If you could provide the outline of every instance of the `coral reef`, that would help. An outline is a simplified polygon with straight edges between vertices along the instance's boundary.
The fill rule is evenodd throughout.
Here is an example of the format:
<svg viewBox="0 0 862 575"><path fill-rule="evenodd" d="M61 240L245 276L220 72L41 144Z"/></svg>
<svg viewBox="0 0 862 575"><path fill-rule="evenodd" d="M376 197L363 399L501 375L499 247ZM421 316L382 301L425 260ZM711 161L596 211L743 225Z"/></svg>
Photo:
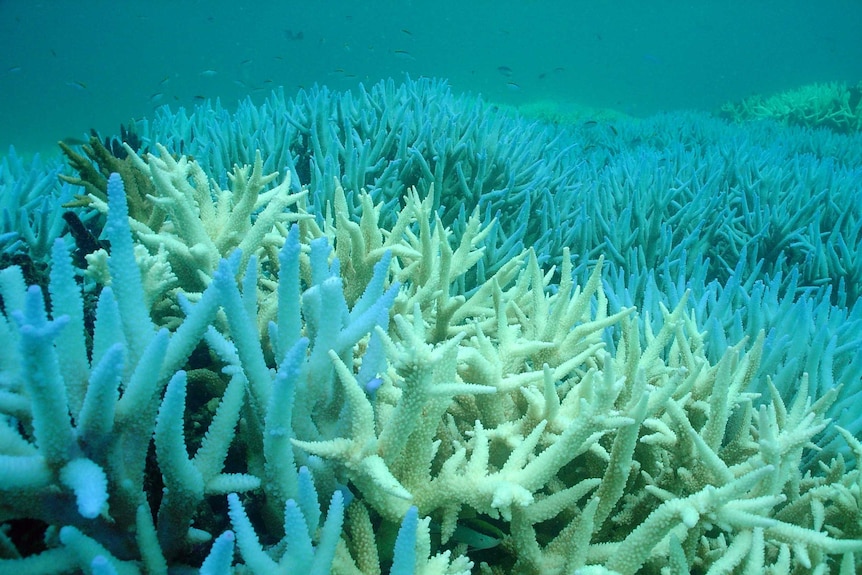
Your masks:
<svg viewBox="0 0 862 575"><path fill-rule="evenodd" d="M63 168L58 162L44 162L38 157L27 163L11 150L0 162L0 260L5 266L14 263L21 265L26 270L32 270L37 273L27 275L34 281L39 274L36 270L47 262L53 241L66 230L62 217L62 211L56 209L59 203L72 198L73 186L58 186L57 179Z"/></svg>
<svg viewBox="0 0 862 575"><path fill-rule="evenodd" d="M476 205L486 221L496 216L500 226L489 234L482 269L491 272L525 246L533 246L544 263L559 264L563 246L582 257L584 271L601 255L615 268L646 271L681 257L687 276L701 263L708 266L709 278L725 282L739 259L745 260L746 272L764 280L799 269L802 286L832 286L834 298L842 288L854 302L862 279L855 243L860 222L858 188L852 185L862 164L860 134L814 133L771 125L741 127L703 115L673 113L636 121L620 119L612 130L586 124L556 126L516 115L514 111L487 103L478 98L452 94L444 82L424 79L397 84L391 81L339 95L321 87L299 92L292 100L277 92L259 107L245 101L233 114L218 106L205 106L190 114L163 109L139 131L145 141L158 141L174 152L183 145L208 174L227 174L234 164L253 164L255 149L261 150L265 171L291 170L294 181L309 184L309 206L319 212L334 196L336 179L347 190L365 189L384 205L383 222L390 223L402 194L414 185L424 194L434 184L435 204L444 222L458 234ZM352 200L348 203L354 214L359 206ZM849 279L841 287L835 277Z"/></svg>
<svg viewBox="0 0 862 575"><path fill-rule="evenodd" d="M720 110L721 115L737 122L764 119L774 120L789 124L815 128L823 127L840 132L857 132L862 130L862 81L855 86L837 82L807 85L769 96L753 95L739 102L730 102L722 106Z"/></svg>
<svg viewBox="0 0 862 575"><path fill-rule="evenodd" d="M238 248L220 262L194 304L180 295L185 317L175 330L157 329L150 318L134 244L145 237L133 234L121 178L115 173L108 181L107 231L111 285L100 292L91 353L85 345L81 295L64 242L55 242L50 317L38 289L25 289L18 268L3 270L4 336L16 345L3 351L4 387L3 519L35 518L60 528L43 553L2 563L39 572L87 569L115 572L162 572L201 552L205 569L229 569L235 540L241 568L256 573L295 569L339 573L379 572L381 550L393 553L392 572L455 573L469 570L562 573L589 567L620 573L655 572L671 558L686 568L765 566L804 570L838 561L852 569L862 549L857 508L858 472L846 470L840 454L817 474L802 472L802 457L829 422L823 416L837 391L811 402L805 380L789 406L775 393L759 408L748 391L763 352L763 339L729 348L717 364L708 362L701 337L681 302L654 334L630 307L609 314L598 265L584 286L574 284L571 264L564 263L557 286L531 251L518 255L469 296L452 289L481 256L479 243L488 230L475 215L458 245L433 210L433 195L408 194L392 228L379 228L380 206L361 193L362 218L351 222L342 189L322 226L302 217L288 229L279 248L274 311L258 298L258 255L268 251L262 234L246 258ZM214 377L224 381L206 428L192 431L197 448L189 450L186 371L182 369L198 346L206 345ZM485 518L497 527L493 563L474 561L457 528L468 518ZM167 181L184 182L195 169L186 158L160 166ZM185 217L199 197L177 195L166 219ZM147 451L152 433L160 489L148 478ZM259 334L260 314L269 314L267 346ZM227 515L205 513L225 499ZM401 527L393 548L383 534ZM354 265L343 274L340 253ZM431 521L440 527L432 545Z"/></svg>
<svg viewBox="0 0 862 575"><path fill-rule="evenodd" d="M423 79L401 83L383 82L349 93L334 93L323 87L306 90L289 99L278 91L259 107L245 101L232 113L217 104L202 106L191 113L163 110L137 129L147 146L158 141L174 152L184 148L222 189L233 164L253 164L255 148L261 150L264 172L290 171L293 193L307 182L309 212L321 213L334 200L338 184L348 191L346 207L353 218L359 218L358 190L365 189L381 206L380 221L391 227L402 195L414 184L424 196L433 188L434 208L458 238L466 229L474 205L483 221L496 220L482 241L482 258L459 281L458 288L468 294L529 245L542 264L560 266L565 247L576 257L575 274L584 282L601 255L606 292L614 310L633 305L660 319L659 303L675 308L686 289L691 290L698 328L709 331L708 359L717 363L729 344L765 331L769 354L754 385L766 395L765 376L771 376L785 401L791 401L795 383L807 371L817 397L840 380L844 386L828 414L856 434L862 433L862 420L851 407L862 385L858 299L862 282L860 190L856 183L862 175L862 133L845 134L765 123L739 125L694 113L661 114L647 119L614 121L614 131L600 125L548 125L469 96L453 94L443 81Z"/></svg>
<svg viewBox="0 0 862 575"><path fill-rule="evenodd" d="M577 136L596 127L532 124L475 100L453 98L442 84L424 81L380 85L357 96L310 91L289 104L277 94L260 110L245 103L234 120L208 107L137 127L148 154L125 147L124 174L104 172L76 152L70 156L80 173L102 174L105 188L87 186L75 211L84 222L104 222L100 248L80 262L82 235L45 234L50 273L34 280L13 264L0 273L0 453L0 571L122 573L465 573L857 572L862 566L860 500L861 419L852 407L862 388L858 307L851 286L858 234L852 182L862 160L822 134L807 132L782 152L794 171L749 143L758 137L702 117L625 121L578 149ZM4 174L3 185L16 185L29 173L20 165ZM50 190L54 207L72 196L65 182ZM723 150L727 133L745 140ZM130 172L140 191L128 194ZM179 155L179 141L195 158Z"/></svg>

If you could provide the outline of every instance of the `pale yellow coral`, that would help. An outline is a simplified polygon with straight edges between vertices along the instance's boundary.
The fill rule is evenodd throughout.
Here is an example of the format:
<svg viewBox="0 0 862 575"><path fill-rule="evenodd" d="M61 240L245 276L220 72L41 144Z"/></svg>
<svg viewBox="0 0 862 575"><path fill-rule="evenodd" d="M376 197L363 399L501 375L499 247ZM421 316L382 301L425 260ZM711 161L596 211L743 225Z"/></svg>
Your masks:
<svg viewBox="0 0 862 575"><path fill-rule="evenodd" d="M130 225L138 245L145 246L161 267L169 266L169 270L159 273L164 278L171 277L176 284L175 288L190 296L203 290L209 283L219 260L237 250L241 251L238 273L243 273L252 256L259 256L259 264L273 272L277 272L277 261L274 255L283 242L282 230L289 223L312 217L296 208L301 208L308 191L292 192L289 172L276 186L268 187L279 175L275 173L264 175L261 155L257 152L253 166L236 166L228 176L231 186L224 190L210 180L197 163L184 155L176 159L163 146L156 144L159 155L148 154L142 158L127 146L127 151L136 168L151 179L157 195L147 197L166 214L158 229L152 229L144 222L130 219ZM91 195L92 206L104 212L108 206L97 197ZM139 265L148 269L146 254L140 254Z"/></svg>
<svg viewBox="0 0 862 575"><path fill-rule="evenodd" d="M656 572L669 563L680 573L690 569L781 573L826 568L840 560L842 572L851 572L862 549L860 474L839 459L803 476L802 456L829 423L824 415L835 393L810 401L805 377L796 398L786 406L777 393L765 399L748 392L762 357L763 336L731 346L718 363L707 360L706 345L684 297L674 310L663 310L659 329L628 307L612 314L602 289L601 260L583 286L576 285L567 251L559 271L560 285L550 285L558 270L543 270L529 249L501 266L496 274L465 297L457 288L483 255L482 242L489 230L474 213L457 242L432 210L432 200L411 189L390 230L381 229L381 210L364 191L358 195L361 216L352 218L344 191L339 187L322 225L299 214L301 245L295 248L304 284L311 287L309 242L326 236L340 262L340 277L323 281L319 290L342 291L349 306L360 300L380 261L389 262L382 284L401 284L389 316L349 350L311 350L324 360L302 382L313 383L327 369L334 369L337 389L326 392L340 398L338 438L292 440L293 447L323 460L337 480L348 483L362 502L362 511L351 512L357 524L352 549L344 542L338 552L345 574L378 562L372 550L371 516L396 525L413 504L423 517L419 537L428 571L467 568L468 560L435 553L427 540L432 519L439 527L442 544L457 545L460 524L476 516L493 522L502 533L492 538L509 557L502 562L517 573L617 573ZM245 213L251 205L276 233L249 233L265 259L289 222L248 198L269 182L258 167L234 172L234 198L219 189L213 201L206 181L188 162L150 159L149 169L182 176L153 175L159 189L171 186L160 201L171 223L197 218L199 229L185 234L172 223L152 234L139 229L137 239L152 248L204 235L197 255L170 244L188 262L172 262L171 268L197 265L198 281L205 282L211 252L243 245L226 205ZM374 336L386 353L376 393L361 386L358 375ZM267 368L260 358L252 396L268 397ZM278 316L272 299L263 298L257 311L260 324ZM285 183L268 192L268 202L289 201ZM275 279L261 278L262 290L274 292ZM268 403L260 399L251 411L261 414ZM862 458L862 445L847 439Z"/></svg>

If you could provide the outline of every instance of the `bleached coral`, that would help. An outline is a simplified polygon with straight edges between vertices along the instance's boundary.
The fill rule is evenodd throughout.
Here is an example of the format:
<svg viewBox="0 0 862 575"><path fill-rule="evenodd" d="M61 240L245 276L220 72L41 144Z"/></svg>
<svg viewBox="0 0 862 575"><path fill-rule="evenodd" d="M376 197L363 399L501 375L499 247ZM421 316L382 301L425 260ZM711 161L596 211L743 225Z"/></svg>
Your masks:
<svg viewBox="0 0 862 575"><path fill-rule="evenodd" d="M147 154L143 159L127 146L128 155L141 177L150 178L155 195L145 198L164 216L155 220L158 225L154 230L148 222L132 218L130 224L138 245L147 250L138 254L138 261L149 289L151 304L160 304L163 314L172 313L167 308L173 301L159 296L175 294L178 290L189 296L199 293L209 284L220 259L235 250L242 254L237 272L242 275L250 258L256 255L266 273L277 273L276 254L284 239L275 228L306 217L288 208L301 204L307 192L291 192L289 172L278 185L266 188L278 177L277 173L263 175L262 160L258 153L253 166L236 166L228 176L232 186L223 190L206 176L198 164L184 156L176 160L163 146L157 146L160 155ZM107 285L110 280L104 264L107 260L105 250L99 250L88 256L89 274ZM108 207L97 195L90 194L91 205L104 212Z"/></svg>
<svg viewBox="0 0 862 575"><path fill-rule="evenodd" d="M395 317L397 330L384 335L391 364L375 397L366 397L343 364L339 368L355 426L349 436L320 442L296 441L296 446L336 463L379 514L398 517L409 503L441 520L443 541L453 535L460 516L478 514L509 525L502 543L516 572L568 572L594 563L625 574L663 564L671 550L670 541L683 542L685 564L705 568L717 559L714 549L740 539L749 550L722 561L732 569L760 555L765 562L781 561L786 548L798 565L808 568L832 554L845 555L852 564L862 541L829 537L822 524L788 522L774 518L802 497L801 453L827 425L824 414L835 395L834 391L812 405L804 387L788 410L776 393L769 407L755 408L755 396L747 392L761 357L761 339L745 355L737 345L715 366L707 360L701 338L683 304L665 317L662 329L641 343L637 321L628 309L608 317L597 271L584 290L567 283L548 296L548 280L532 257L513 285L488 289L470 307L471 338L460 329L437 344L428 342L428 327L436 325L434 306L422 314L423 322ZM602 331L618 324L621 336L614 356L603 351ZM406 406L423 415L406 424L398 418ZM446 398L453 385L463 387L456 398ZM751 543L751 530L756 528L759 547Z"/></svg>
<svg viewBox="0 0 862 575"><path fill-rule="evenodd" d="M862 131L862 82L852 86L842 82L829 82L804 85L768 96L754 95L746 98L740 102L728 102L721 107L721 114L735 121L747 121L768 119L790 124L819 128L824 127L840 132Z"/></svg>
<svg viewBox="0 0 862 575"><path fill-rule="evenodd" d="M343 573L379 573L381 558L374 548L395 549L391 572L463 573L475 566L488 573L657 572L670 561L677 568L790 572L826 568L839 561L844 572L857 568L862 552L858 500L860 474L837 458L823 469L803 475L800 461L829 423L825 414L837 391L810 401L805 382L791 403L774 393L762 407L749 390L763 352L763 339L739 343L713 363L685 300L662 316L658 329L628 307L611 314L598 266L584 286L576 285L567 253L559 270L544 269L530 250L500 265L489 279L468 292L458 289L483 255L481 240L489 231L476 212L456 240L435 213L433 201L411 192L391 226L384 226L370 196L357 194L363 210L357 223L340 194L321 225L301 216L289 228L276 217L246 246L226 229L215 233L235 249L219 261L188 259L206 268L195 303L177 295L184 317L173 332L157 330L149 314L134 246L156 238L131 230L118 175L110 179L107 235L112 247L107 263L114 284L99 297L92 357L87 357L79 291L69 266L57 268L50 319L37 288L26 292L13 267L3 273L3 334L17 344L0 350L4 463L2 521L32 516L58 528L43 555L14 559L14 544L0 568L93 569L109 564L116 572L162 572L182 565L190 551L207 556L205 568L260 573L291 567ZM168 167L190 188L167 207L166 238L184 218L205 218L188 178L188 162L180 158ZM214 383L208 397L190 407L188 357L199 347L207 350L200 377ZM495 530L481 545L496 552L493 564L468 542L472 520L490 523ZM259 259L266 257L277 274L261 279ZM151 435L156 461L145 463ZM239 549L239 564L230 566L234 541ZM394 545L385 534L401 529ZM71 326L71 342L59 342Z"/></svg>
<svg viewBox="0 0 862 575"><path fill-rule="evenodd" d="M460 294L478 287L527 245L533 247L543 266L562 263L564 247L570 248L579 281L585 281L599 256L605 256L603 278L612 309L634 305L654 318L660 317L658 302L672 309L688 288L700 330L710 330L708 356L717 363L727 345L765 330L768 350L756 386L771 376L786 401L804 370L810 374L813 396L841 380L841 395L829 415L856 434L862 433L862 421L851 408L862 381L856 350L860 344L859 288L862 284L862 252L858 246L862 133L843 134L763 123L732 124L701 112L668 112L648 118L552 125L524 117L473 96L457 94L444 81L423 78L401 82L386 81L343 92L320 86L289 95L277 90L259 104L246 99L233 110L207 101L188 111L163 108L136 126L145 143L162 142L173 152L185 150L220 184L234 165L253 164L256 150L262 151L263 173L290 171L294 193L307 183L309 210L319 215L336 194L336 181L347 189L346 205L353 220L361 214L357 191L364 187L381 207L380 225L390 229L399 210L399 199L414 185L424 193L433 185L433 203L457 243L475 206L483 223L498 218L485 237L483 257L459 282ZM821 444L832 453L836 445L826 437Z"/></svg>

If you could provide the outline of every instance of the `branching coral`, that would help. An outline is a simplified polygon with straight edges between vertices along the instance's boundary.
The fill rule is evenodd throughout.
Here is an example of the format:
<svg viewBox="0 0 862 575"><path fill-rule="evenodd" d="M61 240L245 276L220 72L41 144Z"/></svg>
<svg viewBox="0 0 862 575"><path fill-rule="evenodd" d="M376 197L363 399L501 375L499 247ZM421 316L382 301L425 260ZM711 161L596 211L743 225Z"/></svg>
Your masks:
<svg viewBox="0 0 862 575"><path fill-rule="evenodd" d="M108 178L111 173L120 173L126 189L130 215L135 219L145 223L152 228L158 228L165 214L146 198L154 193L153 183L146 172L138 169L132 159L138 153L133 150L131 155L121 144L112 145L111 150L103 142L94 134L90 138L89 143L82 146L83 156L66 143L62 141L58 143L70 166L79 176L73 177L61 173L60 179L71 184L84 188L85 194L79 194L68 206L89 206L94 198L103 203L107 201L107 188Z"/></svg>
<svg viewBox="0 0 862 575"><path fill-rule="evenodd" d="M164 147L157 146L161 156L149 154L143 160L127 145L128 159L134 166L128 169L146 180L152 193L147 195L146 202L152 207L145 221L132 214L131 225L138 244L147 250L139 251L138 258L147 288L148 304L161 306L157 313L170 319L176 312L173 298L163 299L178 291L190 296L201 292L209 283L220 258L235 250L242 254L237 272L242 275L251 257L257 255L263 274L276 274L278 269L276 253L283 239L275 228L306 217L287 209L302 202L306 192L291 193L289 173L278 185L266 189L278 174L263 175L261 158L258 154L253 166L237 167L228 176L232 188L223 190L209 180L198 164L184 156L176 161ZM110 284L110 275L106 270L107 251L101 249L87 257L91 265L89 272L105 284ZM104 213L108 206L96 192L91 192L88 197L89 203Z"/></svg>
<svg viewBox="0 0 862 575"><path fill-rule="evenodd" d="M252 163L256 149L261 149L265 172L285 170L292 174L292 191L308 183L308 211L319 215L335 201L339 185L346 189L344 217L357 221L370 213L357 192L365 187L379 209L379 226L391 229L402 207L400 200L414 184L422 198L430 196L456 247L473 214L489 225L481 242L482 257L445 297L469 296L529 245L542 265L562 267L565 247L574 257L577 279L584 282L600 257L604 257L603 282L613 310L635 305L652 319L660 318L659 302L673 309L688 288L699 331L708 331L707 356L717 363L728 345L765 330L767 352L754 387L765 395L768 375L788 402L801 374L808 372L814 397L841 381L844 386L829 415L856 434L862 433L862 420L851 407L862 383L859 294L862 278L860 171L862 167L862 133L807 129L773 122L733 123L695 112L670 112L647 118L615 120L613 131L591 122L550 126L472 97L456 94L443 82L422 78L399 83L388 81L344 93L316 87L289 97L278 91L257 106L245 100L234 111L208 102L189 112L160 109L153 120L138 127L145 140L163 142L173 151L189 151L204 170L220 182L233 164ZM356 263L338 252L345 274ZM825 438L817 440L832 453L838 444Z"/></svg>
<svg viewBox="0 0 862 575"><path fill-rule="evenodd" d="M400 200L414 184L423 198L430 195L442 221L451 228L454 248L475 213L485 224L496 218L479 244L485 248L475 266L458 279L457 294L469 294L530 245L542 265L563 264L565 247L575 258L578 280L584 282L601 255L606 291L613 308L636 305L653 318L660 317L658 302L672 308L689 288L699 330L710 330L708 356L717 363L728 344L766 331L768 352L762 374L772 376L785 401L802 373L808 371L814 396L840 380L845 385L829 415L855 433L862 432L862 421L848 408L862 384L862 363L855 353L860 343L858 300L862 278L860 172L862 165L862 134L807 129L768 122L739 124L692 112L673 112L642 119L618 119L613 131L589 122L554 126L522 117L475 97L454 94L444 82L424 78L400 83L386 81L351 92L333 92L324 87L301 91L290 99L278 91L257 106L245 100L234 110L205 102L190 112L160 109L152 121L141 121L137 129L146 142L162 142L174 153L185 151L224 189L231 166L253 163L256 149L262 150L263 172L291 172L291 192L308 183L308 210L320 217L343 185L345 216L356 220L368 213L357 192L364 187L379 207L378 224L390 229L401 210ZM150 252L146 269L165 270L164 257ZM12 226L8 237L21 250L23 234ZM170 276L155 274L153 285L172 285ZM355 262L338 254L346 274ZM272 282L265 272L258 275L261 283Z"/></svg>
<svg viewBox="0 0 862 575"><path fill-rule="evenodd" d="M767 97L757 95L749 97L738 103L728 103L721 107L721 114L735 121L748 121L758 119L769 119L796 125L811 127L825 127L840 132L852 132L862 130L862 83L851 85L844 83L833 82L829 83L807 85Z"/></svg>
<svg viewBox="0 0 862 575"><path fill-rule="evenodd" d="M56 243L50 315L37 288L27 289L16 267L2 271L3 337L14 344L0 351L3 522L32 517L50 525L45 552L21 559L8 535L0 567L40 573L79 569L123 573L161 573L196 561L213 570L260 573L292 569L339 573L378 573L391 562L391 573L486 573L657 572L670 561L679 569L797 572L839 564L845 573L858 568L862 551L858 499L860 475L839 457L803 475L802 460L829 423L824 414L838 393L834 389L812 402L805 379L792 402L773 392L765 406L749 391L763 355L763 338L729 348L713 363L685 299L654 326L628 307L611 313L598 266L584 286L577 286L567 253L560 271L544 269L530 250L504 263L480 286L463 292L463 277L481 261L488 227L475 214L457 239L435 214L432 200L410 193L391 227L380 224L380 207L360 192L361 218L354 220L340 189L322 225L301 215L269 215L253 191L267 185L259 166L235 170L235 199L219 194L237 213L208 204L209 181L187 160L148 161L152 179L164 192L165 242L178 259L171 266L200 266L195 300L176 295L183 316L173 331L154 327L134 246L156 247L156 238L129 216L119 175L109 178L106 234L112 248L106 264L113 283L100 294L91 351L85 344L81 294L63 243ZM195 348L217 390L190 406L188 363ZM473 520L490 521L496 531L481 544L494 555L469 547ZM284 184L264 196L275 205L294 197ZM187 259L197 240L217 247L202 258ZM232 230L251 232L260 220L263 227L246 244ZM844 432L851 448L862 453L859 442ZM151 436L155 459L146 463ZM232 567L234 541L240 554Z"/></svg>
<svg viewBox="0 0 862 575"><path fill-rule="evenodd" d="M186 142L196 161L153 143L154 154L129 153L123 161L94 146L89 159L66 150L87 191L85 222L105 222L103 249L90 255L88 273L76 269L84 249L60 238L57 168L44 174L5 160L0 178L4 194L4 243L10 254L54 261L47 281L9 265L0 274L0 525L0 572L203 573L467 574L726 572L759 573L857 572L862 568L861 421L852 407L861 379L859 282L858 135L751 131L705 118L626 120L600 137L581 127L544 127L469 98L454 98L442 84L424 80L340 95L315 89L290 102L275 94L261 109L244 104L234 120L222 109L161 116L146 135L149 142ZM24 524L37 534L38 546L24 540Z"/></svg>
<svg viewBox="0 0 862 575"><path fill-rule="evenodd" d="M26 161L11 150L0 160L0 266L19 265L29 280L42 284L43 276L54 240L63 234L65 226L59 204L72 197L72 186L58 185L57 178L64 169L55 161L44 162L37 156L31 161Z"/></svg>

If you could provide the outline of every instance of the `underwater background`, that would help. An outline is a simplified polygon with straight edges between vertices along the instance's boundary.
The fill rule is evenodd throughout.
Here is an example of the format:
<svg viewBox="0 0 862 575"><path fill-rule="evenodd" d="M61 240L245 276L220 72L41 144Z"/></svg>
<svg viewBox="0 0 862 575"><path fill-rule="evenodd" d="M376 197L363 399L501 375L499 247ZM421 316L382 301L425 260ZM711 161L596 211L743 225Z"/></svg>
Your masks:
<svg viewBox="0 0 862 575"><path fill-rule="evenodd" d="M260 2L150 0L146 2L38 2L7 0L0 2L0 97L5 111L0 115L0 151L14 143L19 154L56 150L57 139L80 138L92 127L106 134L162 105L190 107L204 98L218 98L228 108L249 95L258 104L275 86L284 86L287 96L318 83L339 91L389 78L429 76L448 79L454 91L480 93L489 101L518 104L541 100L611 108L636 116L674 109L714 110L724 103L758 93L769 94L816 82L841 81L855 83L862 75L862 4L853 0L830 0L814 4L799 1L707 2L636 1L558 2L535 0L474 1Z"/></svg>

